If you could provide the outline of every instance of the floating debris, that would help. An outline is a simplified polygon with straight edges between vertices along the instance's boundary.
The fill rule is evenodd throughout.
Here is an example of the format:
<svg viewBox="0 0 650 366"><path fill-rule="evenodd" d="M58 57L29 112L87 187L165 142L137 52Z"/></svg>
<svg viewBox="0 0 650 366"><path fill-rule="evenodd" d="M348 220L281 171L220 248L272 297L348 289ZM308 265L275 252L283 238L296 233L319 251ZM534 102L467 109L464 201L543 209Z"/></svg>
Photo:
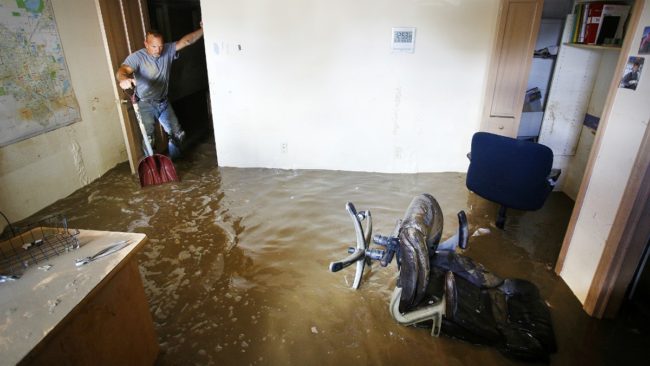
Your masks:
<svg viewBox="0 0 650 366"><path fill-rule="evenodd" d="M490 229L488 228L478 228L473 234L472 236L474 237L486 235L491 233Z"/></svg>

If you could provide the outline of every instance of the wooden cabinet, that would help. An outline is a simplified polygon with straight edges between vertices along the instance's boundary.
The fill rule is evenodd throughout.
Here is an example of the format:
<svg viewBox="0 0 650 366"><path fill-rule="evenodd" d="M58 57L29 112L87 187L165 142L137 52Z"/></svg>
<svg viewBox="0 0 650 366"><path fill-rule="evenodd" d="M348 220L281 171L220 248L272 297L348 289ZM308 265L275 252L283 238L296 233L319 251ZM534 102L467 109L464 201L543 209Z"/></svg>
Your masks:
<svg viewBox="0 0 650 366"><path fill-rule="evenodd" d="M81 230L78 237L80 248L48 259L46 270L30 267L19 279L2 284L0 288L0 311L6 319L0 330L2 357L1 364L37 365L153 365L160 348L138 266L136 254L147 242L145 234ZM120 241L127 241L131 244L108 256L79 267L75 266L75 259L90 256Z"/></svg>
<svg viewBox="0 0 650 366"><path fill-rule="evenodd" d="M497 27L497 37L493 51L488 80L481 130L512 137L516 137L521 116L527 81L536 39L540 24L543 4L543 0L503 0L500 5Z"/></svg>

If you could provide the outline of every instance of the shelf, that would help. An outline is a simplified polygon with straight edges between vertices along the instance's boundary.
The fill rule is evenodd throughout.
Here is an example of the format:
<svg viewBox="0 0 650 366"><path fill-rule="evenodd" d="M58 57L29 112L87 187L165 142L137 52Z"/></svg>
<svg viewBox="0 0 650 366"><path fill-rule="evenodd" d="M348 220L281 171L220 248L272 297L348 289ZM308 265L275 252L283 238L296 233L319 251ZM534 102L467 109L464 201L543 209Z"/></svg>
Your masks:
<svg viewBox="0 0 650 366"><path fill-rule="evenodd" d="M597 45L589 44L567 43L563 43L563 45L564 45L577 48L590 49L597 50L618 51L622 48L621 47L620 45Z"/></svg>

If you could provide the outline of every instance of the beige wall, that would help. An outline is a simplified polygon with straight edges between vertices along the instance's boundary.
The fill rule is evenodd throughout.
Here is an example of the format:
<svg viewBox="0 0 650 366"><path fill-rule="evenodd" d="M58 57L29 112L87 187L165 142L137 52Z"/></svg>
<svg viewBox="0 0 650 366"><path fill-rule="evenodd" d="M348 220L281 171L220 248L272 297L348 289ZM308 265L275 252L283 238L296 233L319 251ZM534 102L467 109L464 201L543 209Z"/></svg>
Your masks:
<svg viewBox="0 0 650 366"><path fill-rule="evenodd" d="M22 219L87 184L127 158L116 107L113 85L100 28L98 14L94 1L52 0L53 8L74 91L81 110L82 121L5 147L0 149L0 208L13 222ZM4 222L0 222L0 228L4 227Z"/></svg>
<svg viewBox="0 0 650 366"><path fill-rule="evenodd" d="M561 274L562 277L583 304L593 279L596 269L602 255L605 242L609 234L643 136L650 120L650 55L639 55L645 57L645 68L636 91L625 89L617 89L615 95L608 123L602 133L601 147L596 157L591 178L569 247ZM644 27L650 26L650 4L646 2L638 27L630 31L633 37L632 49L627 57L637 55L642 33ZM622 75L614 75L619 81Z"/></svg>
<svg viewBox="0 0 650 366"><path fill-rule="evenodd" d="M471 136L479 127L488 65L496 24L498 0L300 0L245 0L239 1L205 0L201 2L217 153L220 166L348 170L352 171L411 172L466 171ZM411 54L391 53L391 27L416 27L415 53Z"/></svg>

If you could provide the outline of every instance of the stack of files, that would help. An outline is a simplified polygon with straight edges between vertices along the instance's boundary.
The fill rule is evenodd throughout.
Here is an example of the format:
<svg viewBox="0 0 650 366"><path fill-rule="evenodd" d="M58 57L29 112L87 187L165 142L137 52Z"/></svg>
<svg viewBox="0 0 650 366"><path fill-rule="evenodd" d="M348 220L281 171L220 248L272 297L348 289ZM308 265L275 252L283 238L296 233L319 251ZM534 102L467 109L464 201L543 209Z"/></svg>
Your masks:
<svg viewBox="0 0 650 366"><path fill-rule="evenodd" d="M589 2L576 3L572 17L574 19L573 26L573 31L571 40L573 43L590 44L610 44L615 45L621 43L623 36L624 26L628 16L630 9L629 5L614 4L601 1Z"/></svg>

